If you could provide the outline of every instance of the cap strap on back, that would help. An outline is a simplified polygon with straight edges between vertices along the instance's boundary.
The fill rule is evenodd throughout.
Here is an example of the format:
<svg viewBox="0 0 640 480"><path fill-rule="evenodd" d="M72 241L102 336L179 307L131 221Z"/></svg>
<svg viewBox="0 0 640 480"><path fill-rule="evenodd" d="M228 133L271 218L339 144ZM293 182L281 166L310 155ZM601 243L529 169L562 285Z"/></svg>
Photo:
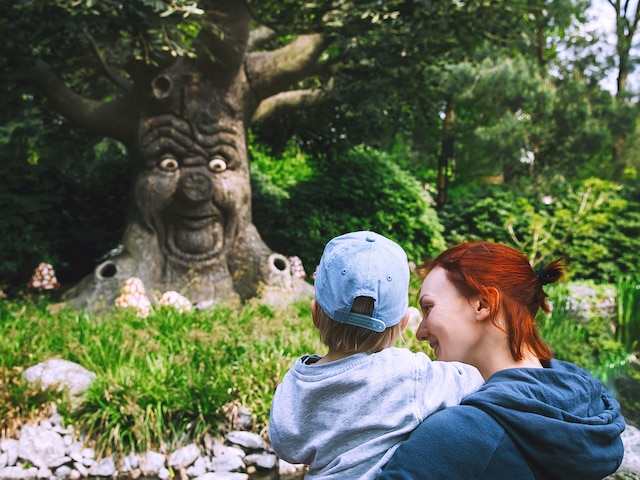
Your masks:
<svg viewBox="0 0 640 480"><path fill-rule="evenodd" d="M386 324L382 321L366 315L350 312L344 321L344 323L364 328L378 332L383 332L386 328Z"/></svg>

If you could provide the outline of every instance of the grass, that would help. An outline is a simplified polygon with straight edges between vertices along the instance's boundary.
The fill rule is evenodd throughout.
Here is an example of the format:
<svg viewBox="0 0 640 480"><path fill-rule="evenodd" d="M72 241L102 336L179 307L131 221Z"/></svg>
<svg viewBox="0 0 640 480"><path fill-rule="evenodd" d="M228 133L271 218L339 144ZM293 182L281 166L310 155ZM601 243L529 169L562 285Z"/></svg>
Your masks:
<svg viewBox="0 0 640 480"><path fill-rule="evenodd" d="M265 426L272 393L284 372L300 354L321 349L317 337L310 325L307 302L292 305L286 309L278 310L251 302L240 311L221 308L184 314L165 308L157 310L145 319L137 318L133 312L123 310L97 316L65 309L52 314L46 301L25 302L0 301L0 369L3 388L0 397L0 428L6 432L13 428L15 418L29 418L44 412L43 402L53 400L41 392L35 397L21 379L22 369L51 358L63 358L77 363L97 374L80 409L71 413L63 398L57 400L58 406L76 426L95 440L100 451L138 451L161 445L171 446L188 438L199 439L207 430L216 432L225 426L224 405L236 401L253 408L257 429Z"/></svg>
<svg viewBox="0 0 640 480"><path fill-rule="evenodd" d="M568 298L574 295L565 283L548 289L548 300L552 307L550 316L539 312L538 323L541 335L552 348L555 358L572 362L587 370L604 383L607 387L611 387L616 378L626 375L628 368L628 352L624 345L616 339L616 327L606 315L600 312L595 304L586 306L587 310L581 312L588 315L588 321L580 321L575 302L569 302ZM596 291L596 297L589 300L596 303L611 294L612 288L607 285L596 286L587 282L584 286Z"/></svg>
<svg viewBox="0 0 640 480"><path fill-rule="evenodd" d="M272 394L285 372L303 354L325 352L311 321L308 300L297 302L283 308L269 307L252 300L238 310L221 307L181 314L167 307L153 310L147 318L138 318L133 311L121 310L95 315L68 309L55 309L46 296L0 301L0 432L8 437L19 424L47 415L52 402L76 429L86 434L100 454L138 452L148 449L172 448L189 440L198 440L207 433L218 435L231 428L228 413L239 405L251 408L256 433L265 433ZM626 351L605 319L594 318L587 324L575 323L563 299L568 293L558 288L551 297L555 306L553 316L540 318L541 332L560 358L578 363L607 383L621 372ZM75 362L95 373L96 377L79 408L71 410L69 399L59 393L43 392L31 389L22 379L23 369L51 358L61 358ZM413 331L407 331L397 345L431 354L428 344L416 341ZM412 278L410 303L414 304L419 281Z"/></svg>
<svg viewBox="0 0 640 480"><path fill-rule="evenodd" d="M640 348L640 279L627 277L621 277L617 283L617 322L616 339L622 343L631 352L637 352Z"/></svg>

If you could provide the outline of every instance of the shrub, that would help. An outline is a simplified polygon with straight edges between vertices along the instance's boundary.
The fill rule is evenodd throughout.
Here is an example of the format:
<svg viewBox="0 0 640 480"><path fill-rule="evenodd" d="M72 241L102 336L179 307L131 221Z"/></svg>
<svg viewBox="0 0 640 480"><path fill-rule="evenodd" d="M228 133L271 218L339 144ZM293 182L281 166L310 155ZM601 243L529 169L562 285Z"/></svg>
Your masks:
<svg viewBox="0 0 640 480"><path fill-rule="evenodd" d="M252 155L253 219L261 234L271 248L284 254L300 256L307 268L316 266L326 242L335 236L352 230L372 230L395 240L404 247L410 260L418 262L427 256L434 255L444 248L442 229L437 214L422 187L411 175L399 168L392 155L364 147L356 147L340 157L310 158L291 146L283 159L274 159L261 150L254 150Z"/></svg>
<svg viewBox="0 0 640 480"><path fill-rule="evenodd" d="M627 369L627 351L622 343L616 340L611 320L604 311L600 311L592 305L580 307L573 291L566 283L547 287L549 295L548 300L553 308L550 314L539 313L538 320L541 335L552 348L555 358L572 362L589 371L610 388L616 378L624 375ZM613 288L606 284L597 286L591 282L573 282L572 286L585 286L590 290L596 290L596 295L593 300L597 302L611 295ZM589 318L580 320L583 316L578 308L585 308Z"/></svg>
<svg viewBox="0 0 640 480"><path fill-rule="evenodd" d="M571 276L577 279L588 279L607 283L614 282L620 274L639 274L636 252L640 249L640 204L634 197L633 189L615 183L595 178L586 179L574 186L561 177L556 177L543 186L539 184L510 187L506 185L466 186L453 193L450 203L439 213L444 227L445 237L448 244L477 240L496 241L509 244L523 252L534 267L560 257L568 258Z"/></svg>

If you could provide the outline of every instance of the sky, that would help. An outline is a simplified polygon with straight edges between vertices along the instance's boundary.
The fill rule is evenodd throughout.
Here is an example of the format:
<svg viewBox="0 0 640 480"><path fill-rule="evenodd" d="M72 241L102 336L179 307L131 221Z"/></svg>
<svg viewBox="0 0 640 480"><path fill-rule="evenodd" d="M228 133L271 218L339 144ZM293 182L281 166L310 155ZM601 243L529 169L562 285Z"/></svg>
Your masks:
<svg viewBox="0 0 640 480"><path fill-rule="evenodd" d="M599 32L607 33L606 40L606 44L602 49L609 55L615 55L615 12L613 8L607 0L593 0L591 8L587 10L587 14L591 19L589 23L589 27L593 27ZM616 76L615 72L611 72L609 76L601 82L602 87L615 94L616 86Z"/></svg>
<svg viewBox="0 0 640 480"><path fill-rule="evenodd" d="M598 32L602 32L606 34L603 49L607 55L614 56L616 40L615 31L615 11L608 0L592 0L592 6L586 12L591 19L589 26L595 28ZM635 71L630 74L628 80L628 89L635 92L640 92L640 72ZM608 77L601 82L602 87L615 94L616 86L616 72L612 71ZM621 2L630 1L631 10L635 11L638 0L623 0ZM635 53L640 55L640 52Z"/></svg>

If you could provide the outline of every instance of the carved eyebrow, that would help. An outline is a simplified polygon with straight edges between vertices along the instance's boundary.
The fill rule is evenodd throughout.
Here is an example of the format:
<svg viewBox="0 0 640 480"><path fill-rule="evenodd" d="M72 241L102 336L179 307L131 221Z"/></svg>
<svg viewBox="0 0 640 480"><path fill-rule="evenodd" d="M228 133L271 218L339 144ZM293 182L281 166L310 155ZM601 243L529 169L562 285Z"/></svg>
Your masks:
<svg viewBox="0 0 640 480"><path fill-rule="evenodd" d="M154 157L163 153L173 153L177 155L184 155L190 148L183 142L177 140L174 135L167 135L159 136L148 142L142 147L142 151L148 156ZM194 145L192 141L190 145Z"/></svg>
<svg viewBox="0 0 640 480"><path fill-rule="evenodd" d="M236 149L237 147L238 141L237 141L239 133L232 128L218 124L216 125L207 125L206 129L199 128L196 132L195 138L198 144L206 148L214 147L220 145L224 145Z"/></svg>
<svg viewBox="0 0 640 480"><path fill-rule="evenodd" d="M150 118L144 124L140 139L141 149L149 154L156 154L162 151L170 150L179 153L186 151L191 148L194 142L191 129L187 121L173 115L165 114Z"/></svg>
<svg viewBox="0 0 640 480"><path fill-rule="evenodd" d="M233 135L237 135L239 131L238 125L235 125L235 123L230 121L225 121L225 119L209 120L205 119L201 119L195 122L195 127L197 132L208 135L222 133L227 133Z"/></svg>
<svg viewBox="0 0 640 480"><path fill-rule="evenodd" d="M223 146L229 147L237 150L237 143L235 135L220 133L221 134L207 135L197 135L196 140L198 144L207 149L216 148L214 147Z"/></svg>

